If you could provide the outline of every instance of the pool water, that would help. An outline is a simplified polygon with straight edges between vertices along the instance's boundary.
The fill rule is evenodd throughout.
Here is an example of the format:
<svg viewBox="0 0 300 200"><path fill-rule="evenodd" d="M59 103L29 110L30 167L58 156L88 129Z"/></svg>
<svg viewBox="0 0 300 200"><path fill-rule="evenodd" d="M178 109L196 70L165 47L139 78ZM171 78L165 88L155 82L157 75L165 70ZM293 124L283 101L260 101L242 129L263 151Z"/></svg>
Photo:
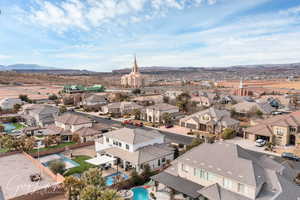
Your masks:
<svg viewBox="0 0 300 200"><path fill-rule="evenodd" d="M121 175L125 180L129 178L128 175L124 174L125 173L117 172L119 173L115 173L105 177L106 181L106 185L109 186L113 185L114 183L114 178L117 176Z"/></svg>
<svg viewBox="0 0 300 200"><path fill-rule="evenodd" d="M137 188L133 188L132 190L134 194L133 200L149 200L149 194L148 190L142 187L135 187Z"/></svg>
<svg viewBox="0 0 300 200"><path fill-rule="evenodd" d="M4 131L8 133L10 133L17 128L11 123L4 123L2 124L4 127Z"/></svg>
<svg viewBox="0 0 300 200"><path fill-rule="evenodd" d="M61 154L51 154L53 155L45 156L41 157L40 160L44 166L49 167L49 163L50 165L51 161L58 160L64 162L66 166L66 169L75 168L73 167L81 166L79 164L72 160L68 158Z"/></svg>

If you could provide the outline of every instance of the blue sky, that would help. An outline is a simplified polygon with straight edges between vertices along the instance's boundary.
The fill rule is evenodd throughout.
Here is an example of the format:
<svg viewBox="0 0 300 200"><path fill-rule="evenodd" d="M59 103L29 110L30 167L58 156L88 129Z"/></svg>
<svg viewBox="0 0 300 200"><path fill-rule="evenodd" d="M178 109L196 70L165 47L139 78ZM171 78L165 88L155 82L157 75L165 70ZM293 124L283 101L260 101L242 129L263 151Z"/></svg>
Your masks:
<svg viewBox="0 0 300 200"><path fill-rule="evenodd" d="M0 16L0 64L32 63L49 66L100 71L108 71L131 66L134 55L136 52L140 66L182 66L215 67L238 65L273 63L287 63L300 62L300 0L0 0L0 8L3 12Z"/></svg>

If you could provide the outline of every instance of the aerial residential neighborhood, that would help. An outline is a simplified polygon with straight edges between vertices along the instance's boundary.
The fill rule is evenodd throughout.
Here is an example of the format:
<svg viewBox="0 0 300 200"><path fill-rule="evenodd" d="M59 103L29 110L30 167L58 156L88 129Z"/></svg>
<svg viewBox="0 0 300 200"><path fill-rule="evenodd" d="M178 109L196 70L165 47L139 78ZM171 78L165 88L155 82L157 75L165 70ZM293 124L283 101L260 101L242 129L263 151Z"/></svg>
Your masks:
<svg viewBox="0 0 300 200"><path fill-rule="evenodd" d="M300 200L300 58L299 54L300 18L300 2L292 0L125 0L0 0L0 200Z"/></svg>

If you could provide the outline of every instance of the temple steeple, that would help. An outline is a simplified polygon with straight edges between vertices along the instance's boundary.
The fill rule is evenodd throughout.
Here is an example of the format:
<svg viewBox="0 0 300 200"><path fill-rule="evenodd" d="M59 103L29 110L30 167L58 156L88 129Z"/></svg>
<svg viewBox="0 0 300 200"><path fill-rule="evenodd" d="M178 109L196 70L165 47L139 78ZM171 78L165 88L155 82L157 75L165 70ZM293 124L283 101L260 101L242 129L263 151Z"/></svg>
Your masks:
<svg viewBox="0 0 300 200"><path fill-rule="evenodd" d="M240 89L244 88L243 81L242 77L240 80L240 86L239 87Z"/></svg>
<svg viewBox="0 0 300 200"><path fill-rule="evenodd" d="M133 73L138 73L139 71L136 58L136 54L134 57L134 64L132 70Z"/></svg>

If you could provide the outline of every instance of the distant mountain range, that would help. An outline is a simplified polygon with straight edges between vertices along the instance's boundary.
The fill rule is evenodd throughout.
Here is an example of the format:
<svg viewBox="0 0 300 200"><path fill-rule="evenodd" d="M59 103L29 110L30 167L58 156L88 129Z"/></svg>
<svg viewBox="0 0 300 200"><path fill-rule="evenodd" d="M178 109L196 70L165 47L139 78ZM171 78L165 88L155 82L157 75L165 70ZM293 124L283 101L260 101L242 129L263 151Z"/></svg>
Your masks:
<svg viewBox="0 0 300 200"><path fill-rule="evenodd" d="M174 67L160 66L140 67L140 71L144 73L160 73L169 72L185 72L206 71L226 71L244 69L287 69L300 68L300 63L292 63L288 64L267 64L247 65L241 65L222 67L190 67L192 66L184 67ZM125 69L112 70L112 73L121 74L129 73L131 72L131 68L123 68Z"/></svg>
<svg viewBox="0 0 300 200"><path fill-rule="evenodd" d="M21 70L56 70L60 68L53 67L41 66L42 65L32 64L12 64L14 65L10 65L4 66L5 65L0 65L0 71L4 71Z"/></svg>
<svg viewBox="0 0 300 200"><path fill-rule="evenodd" d="M184 72L188 73L192 72L215 71L220 71L253 70L257 69L261 70L288 69L296 69L300 68L300 63L291 63L289 64L268 64L246 65L241 65L222 67L197 67L189 66L185 67L165 66L158 66L140 67L140 71L147 74L157 74L161 73L166 74L164 73ZM65 74L93 74L98 72L85 70L69 69L62 68L58 67L53 67L43 66L35 64L15 64L11 65L0 65L0 71L15 71L21 73L42 73ZM123 68L125 69L112 70L112 74L121 74L130 73L131 68Z"/></svg>
<svg viewBox="0 0 300 200"><path fill-rule="evenodd" d="M96 72L86 70L68 69L53 67L43 66L35 64L13 64L15 65L11 65L3 66L5 65L0 65L0 71L14 71L20 73L39 73L58 74L93 74Z"/></svg>

